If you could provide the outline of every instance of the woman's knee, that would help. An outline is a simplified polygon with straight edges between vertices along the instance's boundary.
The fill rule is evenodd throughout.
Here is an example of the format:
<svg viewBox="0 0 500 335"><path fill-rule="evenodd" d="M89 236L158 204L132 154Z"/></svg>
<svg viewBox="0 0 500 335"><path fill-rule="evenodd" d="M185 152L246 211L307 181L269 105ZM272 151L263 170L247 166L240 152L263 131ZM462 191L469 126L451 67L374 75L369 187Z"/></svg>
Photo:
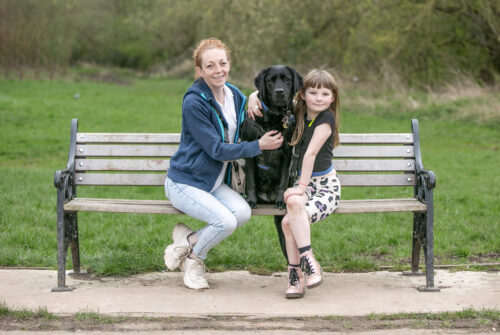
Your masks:
<svg viewBox="0 0 500 335"><path fill-rule="evenodd" d="M221 220L218 225L215 226L226 236L230 235L235 231L238 226L238 222L237 218L233 215L229 215L231 216L226 216L223 218L221 218Z"/></svg>
<svg viewBox="0 0 500 335"><path fill-rule="evenodd" d="M250 220L252 214L250 206L249 206L245 202L246 206L243 206L237 210L236 215L237 222L237 226L241 226Z"/></svg>

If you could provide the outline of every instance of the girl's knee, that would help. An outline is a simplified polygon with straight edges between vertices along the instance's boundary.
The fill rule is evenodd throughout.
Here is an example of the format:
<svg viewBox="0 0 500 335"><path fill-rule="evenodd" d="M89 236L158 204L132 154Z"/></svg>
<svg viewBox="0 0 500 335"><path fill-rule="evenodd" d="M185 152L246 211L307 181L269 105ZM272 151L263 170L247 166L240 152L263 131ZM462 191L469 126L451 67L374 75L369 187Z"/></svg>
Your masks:
<svg viewBox="0 0 500 335"><path fill-rule="evenodd" d="M282 228L284 234L291 232L289 218L288 220L288 216L285 216L282 220L281 224Z"/></svg>
<svg viewBox="0 0 500 335"><path fill-rule="evenodd" d="M303 196L295 195L291 195L287 200L287 210L291 211L304 208L306 202Z"/></svg>

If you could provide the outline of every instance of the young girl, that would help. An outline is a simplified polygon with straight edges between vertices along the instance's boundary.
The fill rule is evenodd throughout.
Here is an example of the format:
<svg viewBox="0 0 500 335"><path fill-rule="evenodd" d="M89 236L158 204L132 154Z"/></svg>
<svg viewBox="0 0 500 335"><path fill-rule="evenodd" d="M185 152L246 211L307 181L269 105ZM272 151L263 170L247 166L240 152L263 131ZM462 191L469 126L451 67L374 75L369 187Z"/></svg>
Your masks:
<svg viewBox="0 0 500 335"><path fill-rule="evenodd" d="M305 292L305 287L310 288L318 286L322 281L322 271L320 265L315 258L311 249L310 224L317 222L325 218L335 210L339 204L341 187L332 163L333 154L331 150L339 144L338 128L340 112L339 105L338 87L332 75L325 70L313 70L305 76L303 86L297 95L295 104L296 128L292 136L291 144L299 154L299 176L294 186L286 190L284 197L287 207L287 213L282 222L282 226L286 241L286 246L289 263L288 267L289 283L285 294L286 298L301 298Z"/></svg>

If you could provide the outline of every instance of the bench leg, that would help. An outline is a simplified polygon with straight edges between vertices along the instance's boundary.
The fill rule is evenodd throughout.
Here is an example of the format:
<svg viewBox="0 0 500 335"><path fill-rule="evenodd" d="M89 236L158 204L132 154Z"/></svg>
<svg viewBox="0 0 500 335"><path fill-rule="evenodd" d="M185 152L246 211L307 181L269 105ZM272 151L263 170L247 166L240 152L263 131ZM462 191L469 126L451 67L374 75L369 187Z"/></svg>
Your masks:
<svg viewBox="0 0 500 335"><path fill-rule="evenodd" d="M288 259L286 247L286 241L283 233L282 226L282 220L284 216L274 216L274 220L278 236L281 249L284 256L287 260L287 264L288 263Z"/></svg>
<svg viewBox="0 0 500 335"><path fill-rule="evenodd" d="M58 206L57 219L57 262L58 266L57 277L57 287L53 288L51 292L60 292L69 291L73 290L73 288L66 286L66 258L69 245L68 230L68 224L70 220L70 213L66 213L63 209Z"/></svg>
<svg viewBox="0 0 500 335"><path fill-rule="evenodd" d="M440 289L434 285L434 254L433 231L433 194L432 190L429 190L426 195L427 201L427 212L425 216L426 221L425 222L426 226L425 229L424 254L426 270L426 287L419 287L419 291L426 292L433 292L440 291Z"/></svg>
<svg viewBox="0 0 500 335"><path fill-rule="evenodd" d="M68 229L69 235L69 246L71 250L73 265L73 273L69 274L82 274L80 267L79 241L78 224L78 219L77 212L73 212L68 214L69 220L69 225Z"/></svg>
<svg viewBox="0 0 500 335"><path fill-rule="evenodd" d="M419 276L423 275L423 272L419 270L420 256L420 252L423 246L423 241L425 238L425 214L417 213L413 213L413 230L412 253L412 262L411 271L407 271L403 272L403 275L410 276Z"/></svg>

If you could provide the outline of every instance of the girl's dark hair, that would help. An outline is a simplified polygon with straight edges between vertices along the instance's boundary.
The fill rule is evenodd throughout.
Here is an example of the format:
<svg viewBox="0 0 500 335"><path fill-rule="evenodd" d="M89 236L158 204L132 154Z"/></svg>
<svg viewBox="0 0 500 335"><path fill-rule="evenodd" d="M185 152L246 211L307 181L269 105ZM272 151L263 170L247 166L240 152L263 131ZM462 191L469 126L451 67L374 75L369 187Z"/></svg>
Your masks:
<svg viewBox="0 0 500 335"><path fill-rule="evenodd" d="M334 116L335 120L335 125L333 141L333 146L334 148L340 143L338 129L340 118L340 103L337 84L333 76L327 70L313 69L304 78L303 86L302 87L295 97L295 106L294 108L296 120L296 125L290 144L293 146L299 143L303 134L305 126L305 116L307 112L307 106L305 101L302 97L308 88L325 88L331 90L334 99L329 109Z"/></svg>

